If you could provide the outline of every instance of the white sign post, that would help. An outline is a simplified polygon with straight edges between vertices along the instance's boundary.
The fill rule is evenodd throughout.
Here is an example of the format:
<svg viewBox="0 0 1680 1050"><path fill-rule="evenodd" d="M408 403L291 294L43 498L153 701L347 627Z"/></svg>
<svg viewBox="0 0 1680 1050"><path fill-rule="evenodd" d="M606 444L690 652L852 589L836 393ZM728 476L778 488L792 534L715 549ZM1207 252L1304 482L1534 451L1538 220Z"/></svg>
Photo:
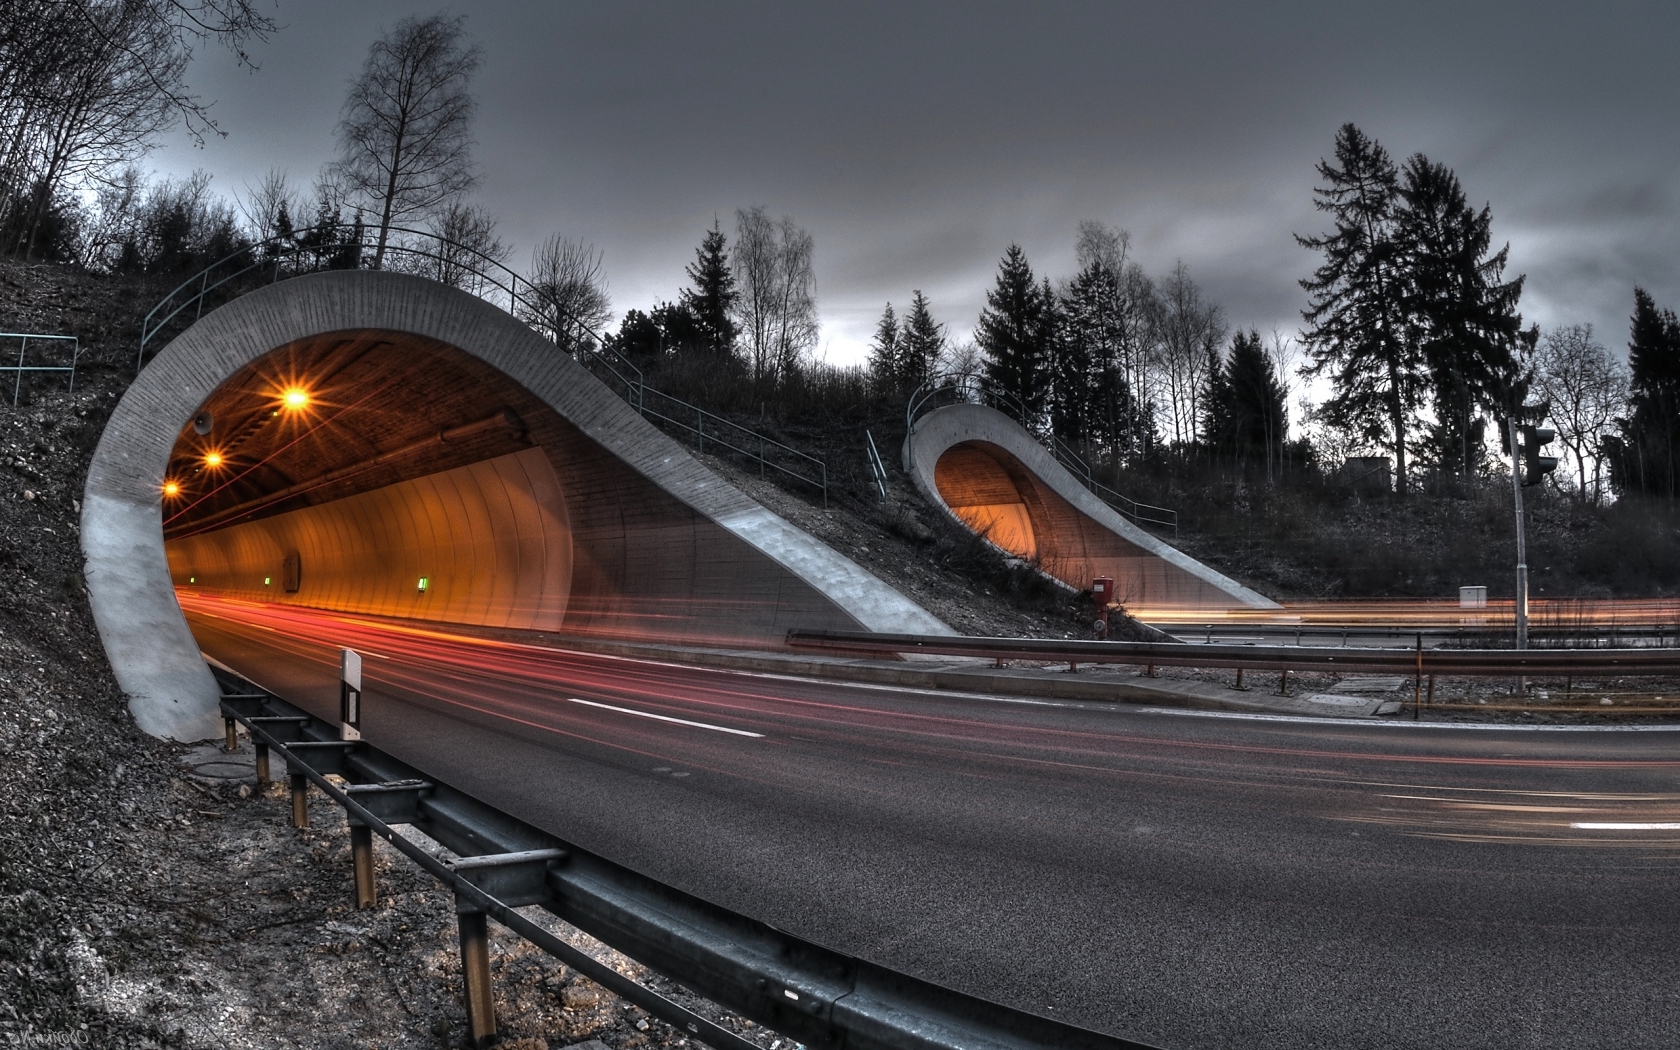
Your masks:
<svg viewBox="0 0 1680 1050"><path fill-rule="evenodd" d="M341 650L341 740L361 740L361 735L359 730L362 686L362 659L359 653L347 648Z"/></svg>

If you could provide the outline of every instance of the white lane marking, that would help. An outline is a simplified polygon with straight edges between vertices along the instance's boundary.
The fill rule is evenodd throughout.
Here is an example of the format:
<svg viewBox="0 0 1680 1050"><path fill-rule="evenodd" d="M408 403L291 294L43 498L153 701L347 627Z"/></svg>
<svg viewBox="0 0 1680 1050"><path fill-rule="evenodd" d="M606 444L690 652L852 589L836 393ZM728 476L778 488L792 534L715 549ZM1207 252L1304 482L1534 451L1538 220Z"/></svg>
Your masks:
<svg viewBox="0 0 1680 1050"><path fill-rule="evenodd" d="M651 719L724 733L754 738L762 738L764 734L640 711L577 698L567 698L570 702Z"/></svg>
<svg viewBox="0 0 1680 1050"><path fill-rule="evenodd" d="M1571 822L1570 827L1574 829L1591 830L1659 831L1680 831L1680 822Z"/></svg>

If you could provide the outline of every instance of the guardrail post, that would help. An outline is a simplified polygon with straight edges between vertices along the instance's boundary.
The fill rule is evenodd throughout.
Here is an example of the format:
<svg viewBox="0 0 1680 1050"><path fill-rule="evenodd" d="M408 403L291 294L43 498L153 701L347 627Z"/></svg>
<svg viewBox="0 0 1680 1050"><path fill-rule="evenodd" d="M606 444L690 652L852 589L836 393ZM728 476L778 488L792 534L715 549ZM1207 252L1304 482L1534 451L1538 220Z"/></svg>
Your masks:
<svg viewBox="0 0 1680 1050"><path fill-rule="evenodd" d="M356 905L359 910L376 907L377 895L372 839L372 829L351 817L349 823Z"/></svg>
<svg viewBox="0 0 1680 1050"><path fill-rule="evenodd" d="M265 790L271 781L270 770L270 750L266 743L253 741L254 745L256 777L259 791Z"/></svg>
<svg viewBox="0 0 1680 1050"><path fill-rule="evenodd" d="M237 721L231 717L224 717L225 731L225 750L230 753L236 751L238 747L237 734Z"/></svg>
<svg viewBox="0 0 1680 1050"><path fill-rule="evenodd" d="M308 778L303 772L289 770L292 810L292 823L296 829L307 829L309 825L308 800Z"/></svg>
<svg viewBox="0 0 1680 1050"><path fill-rule="evenodd" d="M1414 721L1419 720L1422 704L1423 650L1420 631L1416 636L1416 670L1414 682ZM1431 677L1431 692L1433 689L1433 677Z"/></svg>
<svg viewBox="0 0 1680 1050"><path fill-rule="evenodd" d="M458 894L456 898L463 981L463 991L468 1014L469 1044L474 1047L484 1046L496 1036L493 993L489 964L489 942L487 916L481 909Z"/></svg>
<svg viewBox="0 0 1680 1050"><path fill-rule="evenodd" d="M1286 666L1280 673L1280 682L1278 695L1287 697L1289 695L1289 671Z"/></svg>

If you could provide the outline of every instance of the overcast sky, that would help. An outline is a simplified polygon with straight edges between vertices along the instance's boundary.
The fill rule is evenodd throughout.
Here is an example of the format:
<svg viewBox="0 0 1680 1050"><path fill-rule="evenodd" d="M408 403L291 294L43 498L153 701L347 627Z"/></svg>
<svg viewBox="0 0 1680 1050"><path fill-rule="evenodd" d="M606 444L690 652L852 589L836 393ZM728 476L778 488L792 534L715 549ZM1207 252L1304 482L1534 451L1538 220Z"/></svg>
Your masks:
<svg viewBox="0 0 1680 1050"><path fill-rule="evenodd" d="M1070 275L1077 222L1094 218L1131 231L1134 257L1157 275L1181 259L1234 326L1295 332L1304 298L1296 283L1316 262L1291 236L1323 228L1311 205L1315 162L1329 152L1336 126L1350 120L1380 140L1398 162L1417 150L1457 170L1472 201L1492 204L1496 241L1510 241L1513 271L1529 275L1522 311L1543 324L1592 322L1607 345L1624 350L1635 283L1680 309L1680 78L1673 73L1680 5L1663 3L1054 3L711 4L484 2L452 7L404 2L280 0L281 31L252 50L261 70L240 70L229 53L205 48L189 74L228 134L197 149L177 135L145 162L161 174L208 170L220 192L240 192L277 167L305 186L332 154L340 103L373 38L406 15L461 11L485 61L474 83L480 202L496 217L521 269L535 243L555 230L603 248L615 313L674 297L704 228L750 204L793 217L814 234L824 352L834 363L860 361L881 308L922 288L954 335L967 337L1005 247L1018 241L1039 273Z"/></svg>

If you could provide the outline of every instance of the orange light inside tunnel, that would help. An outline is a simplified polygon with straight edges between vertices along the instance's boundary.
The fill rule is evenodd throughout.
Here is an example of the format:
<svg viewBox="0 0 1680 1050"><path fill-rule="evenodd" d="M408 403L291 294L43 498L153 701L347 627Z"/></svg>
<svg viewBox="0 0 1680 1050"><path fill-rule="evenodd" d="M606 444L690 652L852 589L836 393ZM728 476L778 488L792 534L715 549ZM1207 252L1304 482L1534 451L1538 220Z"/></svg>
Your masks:
<svg viewBox="0 0 1680 1050"><path fill-rule="evenodd" d="M206 453L204 457L204 462L207 467L214 468L219 467L223 462L223 458L222 454L213 450Z"/></svg>
<svg viewBox="0 0 1680 1050"><path fill-rule="evenodd" d="M173 480L165 480L163 487L163 494L167 497L177 497L180 493L180 487L179 483Z"/></svg>
<svg viewBox="0 0 1680 1050"><path fill-rule="evenodd" d="M304 388L297 386L292 386L284 390L281 397L281 402L284 408L289 411L301 411L309 406L311 399L309 392Z"/></svg>

